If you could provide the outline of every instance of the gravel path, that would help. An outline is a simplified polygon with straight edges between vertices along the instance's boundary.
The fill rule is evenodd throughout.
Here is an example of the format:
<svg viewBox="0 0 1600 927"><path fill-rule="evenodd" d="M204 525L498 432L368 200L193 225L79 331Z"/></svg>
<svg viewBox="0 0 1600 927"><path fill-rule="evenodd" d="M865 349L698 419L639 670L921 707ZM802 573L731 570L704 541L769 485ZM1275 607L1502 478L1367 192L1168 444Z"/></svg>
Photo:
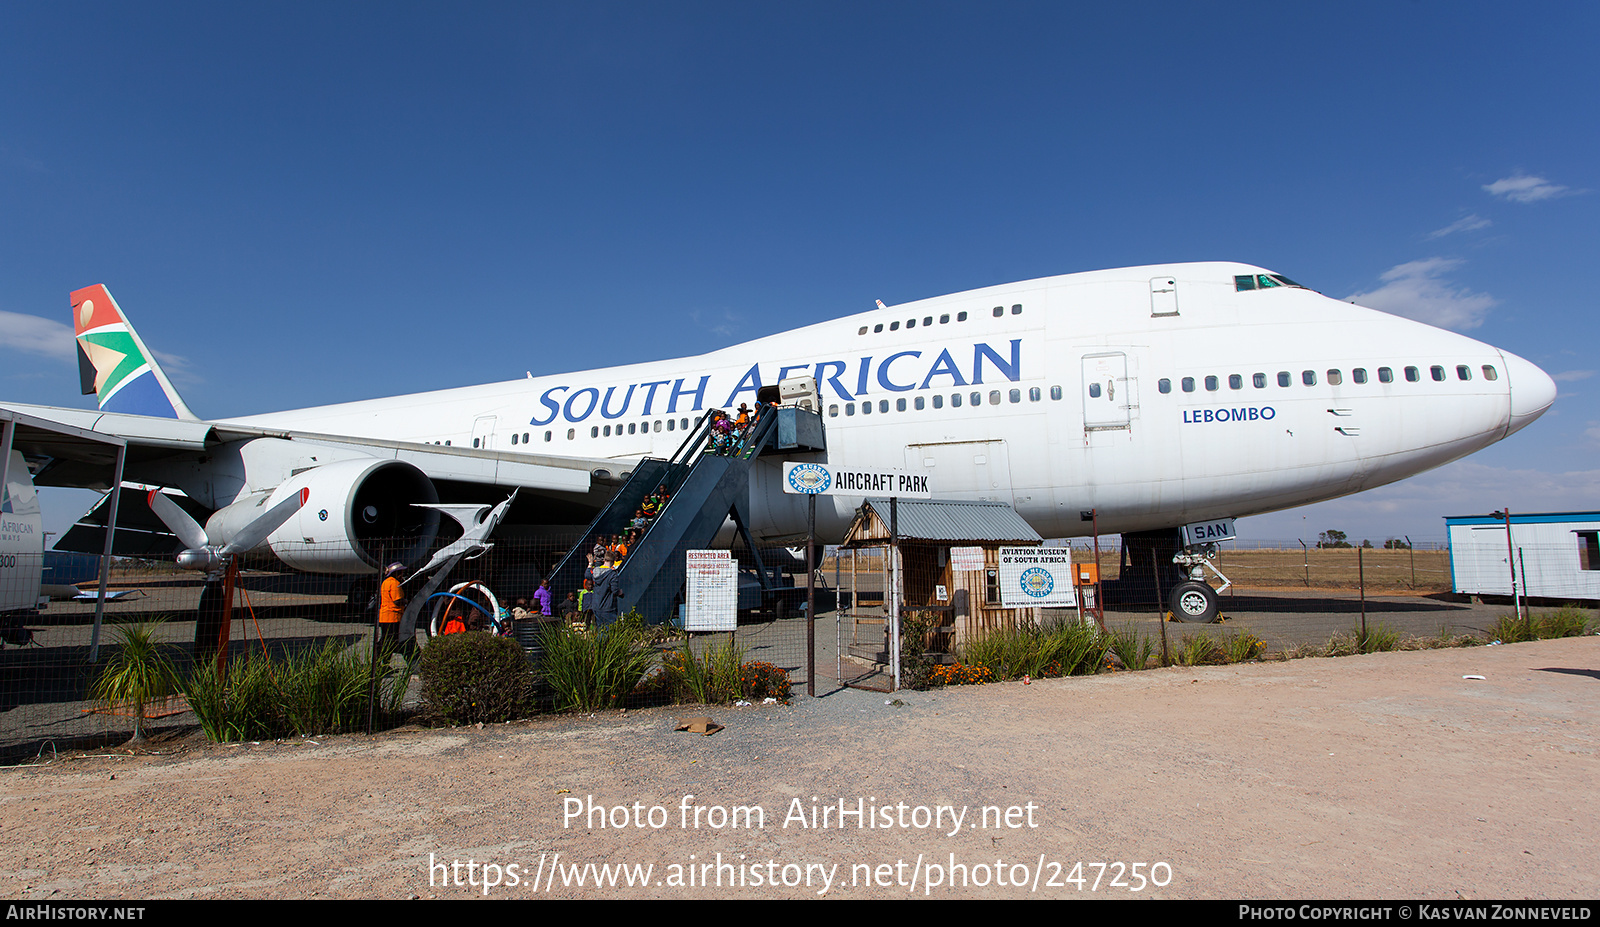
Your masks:
<svg viewBox="0 0 1600 927"><path fill-rule="evenodd" d="M1390 898L1597 898L1600 890L1595 854L1600 637L1529 644L1108 675L889 695L849 691L785 705L649 710L461 729L238 746L169 741L158 756L78 756L41 767L0 770L0 868L15 899L247 897L454 897L487 893L531 897L931 897ZM644 885L594 885L591 865L653 865ZM676 720L706 713L728 727L712 737L673 732ZM765 822L737 814L759 806Z"/></svg>

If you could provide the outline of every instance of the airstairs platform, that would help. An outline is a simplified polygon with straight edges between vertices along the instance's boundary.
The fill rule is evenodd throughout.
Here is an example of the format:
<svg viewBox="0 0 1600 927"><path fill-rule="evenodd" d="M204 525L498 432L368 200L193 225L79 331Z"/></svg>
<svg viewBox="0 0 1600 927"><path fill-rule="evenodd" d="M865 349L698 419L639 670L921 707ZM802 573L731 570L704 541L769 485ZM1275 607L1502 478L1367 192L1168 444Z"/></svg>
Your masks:
<svg viewBox="0 0 1600 927"><path fill-rule="evenodd" d="M758 546L749 531L750 469L759 457L826 450L822 415L807 408L764 406L744 434L718 439L715 425L722 410L711 410L668 460L642 459L611 502L597 514L578 542L549 574L550 588L558 599L581 587L587 565L586 557L599 537L625 533L637 509L656 489L665 489L671 496L618 567L620 615L636 609L653 625L675 619L686 576L686 550L708 548L730 516L748 548L765 593L775 580L761 563Z"/></svg>

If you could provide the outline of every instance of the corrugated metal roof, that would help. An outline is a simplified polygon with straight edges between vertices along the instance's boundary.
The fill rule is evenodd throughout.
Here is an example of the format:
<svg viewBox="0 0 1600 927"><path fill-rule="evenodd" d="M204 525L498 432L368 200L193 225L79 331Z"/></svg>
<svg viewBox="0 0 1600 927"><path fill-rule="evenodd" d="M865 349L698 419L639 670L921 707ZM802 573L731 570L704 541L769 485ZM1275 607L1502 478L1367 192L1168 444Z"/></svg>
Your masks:
<svg viewBox="0 0 1600 927"><path fill-rule="evenodd" d="M1002 542L1024 544L1042 543L1042 537L1006 503L948 500L917 500L901 498L895 515L900 538L946 542ZM868 499L846 535L846 545L874 540L880 541L888 538L889 504L888 499Z"/></svg>

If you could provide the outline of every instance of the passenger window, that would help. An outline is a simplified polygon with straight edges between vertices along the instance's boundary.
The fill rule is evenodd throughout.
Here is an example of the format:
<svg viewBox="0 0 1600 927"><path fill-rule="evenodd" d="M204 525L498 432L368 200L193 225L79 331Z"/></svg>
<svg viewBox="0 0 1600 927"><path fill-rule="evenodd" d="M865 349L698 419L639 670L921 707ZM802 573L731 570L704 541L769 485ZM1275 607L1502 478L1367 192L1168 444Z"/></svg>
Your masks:
<svg viewBox="0 0 1600 927"><path fill-rule="evenodd" d="M636 423L630 423L628 427L628 434L632 435L636 433Z"/></svg>
<svg viewBox="0 0 1600 927"><path fill-rule="evenodd" d="M598 426L591 426L591 437L593 438L599 436L599 430Z"/></svg>
<svg viewBox="0 0 1600 927"><path fill-rule="evenodd" d="M1368 380L1367 371L1363 368L1353 368L1352 373L1352 378L1355 383L1360 384L1365 384Z"/></svg>
<svg viewBox="0 0 1600 927"><path fill-rule="evenodd" d="M1038 387L1032 387L1029 391L1029 400L1036 403L1042 399L1042 390Z"/></svg>
<svg viewBox="0 0 1600 927"><path fill-rule="evenodd" d="M479 446L480 439L474 437L472 445L474 448L478 448Z"/></svg>
<svg viewBox="0 0 1600 927"><path fill-rule="evenodd" d="M1008 396L1009 402L1014 403L1019 403L1021 400L1021 393L1020 389L1010 389Z"/></svg>
<svg viewBox="0 0 1600 927"><path fill-rule="evenodd" d="M1420 382L1420 373L1417 367L1408 365L1405 369L1405 377L1408 382Z"/></svg>
<svg viewBox="0 0 1600 927"><path fill-rule="evenodd" d="M1162 394L1169 394L1171 390L1171 380L1168 378L1162 378L1158 380L1158 391Z"/></svg>
<svg viewBox="0 0 1600 927"><path fill-rule="evenodd" d="M914 402L914 408L919 411L925 409L925 399L921 396L916 396Z"/></svg>
<svg viewBox="0 0 1600 927"><path fill-rule="evenodd" d="M1327 382L1331 385L1342 385L1342 374L1340 370L1336 369L1329 369L1327 372Z"/></svg>
<svg viewBox="0 0 1600 927"><path fill-rule="evenodd" d="M1011 314L1015 315L1020 314L1022 310L1022 306L1019 304L1014 304L1011 308Z"/></svg>
<svg viewBox="0 0 1600 927"><path fill-rule="evenodd" d="M911 329L916 327L917 320L914 318L907 321L906 325L907 329Z"/></svg>
<svg viewBox="0 0 1600 927"><path fill-rule="evenodd" d="M958 313L957 318L957 322L962 322L966 321L968 316L967 312L963 311Z"/></svg>
<svg viewBox="0 0 1600 927"><path fill-rule="evenodd" d="M924 327L931 326L933 323L933 317L929 316L924 318L922 323Z"/></svg>
<svg viewBox="0 0 1600 927"><path fill-rule="evenodd" d="M1387 367L1380 367L1378 371L1379 381L1383 383L1391 383L1395 380L1392 369Z"/></svg>
<svg viewBox="0 0 1600 927"><path fill-rule="evenodd" d="M662 424L661 420L657 420L654 422L654 426L653 430L657 433L660 433L662 430Z"/></svg>
<svg viewBox="0 0 1600 927"><path fill-rule="evenodd" d="M666 426L668 431L674 431L675 429L676 420L670 420L666 420ZM833 405L833 415L837 418L838 409L837 405Z"/></svg>
<svg viewBox="0 0 1600 927"><path fill-rule="evenodd" d="M575 428L569 428L567 435L567 440L573 440L575 437Z"/></svg>
<svg viewBox="0 0 1600 927"><path fill-rule="evenodd" d="M951 395L951 406L954 408L960 408L963 403L963 399L962 394L957 393Z"/></svg>
<svg viewBox="0 0 1600 927"><path fill-rule="evenodd" d="M1219 381L1217 377L1213 375L1205 377L1205 387L1207 391L1215 391L1219 389Z"/></svg>
<svg viewBox="0 0 1600 927"><path fill-rule="evenodd" d="M1458 365L1456 369L1459 380L1466 381L1471 379L1471 373L1469 365Z"/></svg>
<svg viewBox="0 0 1600 927"><path fill-rule="evenodd" d="M903 412L907 410L907 404L905 398L899 398L896 402L896 411Z"/></svg>
<svg viewBox="0 0 1600 927"><path fill-rule="evenodd" d="M1242 376L1237 374L1229 375L1229 385L1230 389L1237 390L1242 388L1243 383Z"/></svg>
<svg viewBox="0 0 1600 927"><path fill-rule="evenodd" d="M553 434L552 431L546 431L544 434L544 441L547 443L551 442Z"/></svg>
<svg viewBox="0 0 1600 927"><path fill-rule="evenodd" d="M932 405L934 409L942 409L944 404L943 398L943 394L935 394L932 398Z"/></svg>
<svg viewBox="0 0 1600 927"><path fill-rule="evenodd" d="M608 425L603 427L603 435L609 437L611 434L611 426Z"/></svg>
<svg viewBox="0 0 1600 927"><path fill-rule="evenodd" d="M1496 368L1490 365L1483 365L1482 369L1484 377L1487 380L1493 381L1498 379Z"/></svg>
<svg viewBox="0 0 1600 927"><path fill-rule="evenodd" d="M1181 381L1182 392L1191 393L1195 391L1195 380L1191 377L1184 377Z"/></svg>
<svg viewBox="0 0 1600 927"><path fill-rule="evenodd" d="M829 406L829 417L838 417L839 413L839 407L836 403ZM672 422L669 421L669 427Z"/></svg>
<svg viewBox="0 0 1600 927"><path fill-rule="evenodd" d="M512 433L511 438L511 443L514 447L518 444L519 440L519 435L516 433Z"/></svg>
<svg viewBox="0 0 1600 927"><path fill-rule="evenodd" d="M879 400L879 413L887 413L889 410L889 404L888 400Z"/></svg>
<svg viewBox="0 0 1600 927"><path fill-rule="evenodd" d="M997 318L1003 316L1004 312L1004 306L995 306L992 311L993 316Z"/></svg>
<svg viewBox="0 0 1600 927"><path fill-rule="evenodd" d="M1063 396L1062 388L1058 385L1053 385L1050 394L1052 400L1060 400Z"/></svg>
<svg viewBox="0 0 1600 927"><path fill-rule="evenodd" d="M846 404L845 409L845 413L847 417L854 415L856 410L855 403L851 402Z"/></svg>
<svg viewBox="0 0 1600 927"><path fill-rule="evenodd" d="M1441 382L1445 380L1445 372L1443 367L1439 365L1431 365L1430 372L1433 380L1437 382Z"/></svg>
<svg viewBox="0 0 1600 927"><path fill-rule="evenodd" d="M989 392L989 403L992 405L998 405L1001 401L1001 392L998 390L994 390Z"/></svg>
<svg viewBox="0 0 1600 927"><path fill-rule="evenodd" d="M1280 371L1277 375L1278 387L1289 387L1291 384L1291 374L1287 371Z"/></svg>
<svg viewBox="0 0 1600 927"><path fill-rule="evenodd" d="M939 324L948 324L950 320L949 314L942 314L939 318Z"/></svg>
<svg viewBox="0 0 1600 927"><path fill-rule="evenodd" d="M982 404L982 393L974 391L969 396L969 401L972 406L977 406Z"/></svg>
<svg viewBox="0 0 1600 927"><path fill-rule="evenodd" d="M1088 391L1090 398L1099 398L1101 394L1101 385L1097 382L1091 382L1089 385Z"/></svg>
<svg viewBox="0 0 1600 927"><path fill-rule="evenodd" d="M858 335L863 335L867 334L868 330L868 326L861 326L858 331Z"/></svg>
<svg viewBox="0 0 1600 927"><path fill-rule="evenodd" d="M1254 387L1259 389L1267 387L1267 378L1265 373L1260 372L1253 374L1252 382Z"/></svg>
<svg viewBox="0 0 1600 927"><path fill-rule="evenodd" d="M892 331L898 331L900 323L897 321L890 323L889 330Z"/></svg>
<svg viewBox="0 0 1600 927"><path fill-rule="evenodd" d="M1302 373L1302 381L1305 386L1314 386L1317 382L1316 373L1312 370L1304 370Z"/></svg>
<svg viewBox="0 0 1600 927"><path fill-rule="evenodd" d="M871 414L873 410L873 405L871 401L866 401L862 403L862 414L867 415Z"/></svg>
<svg viewBox="0 0 1600 927"><path fill-rule="evenodd" d="M873 327L874 333L881 333L883 330L883 326L880 322Z"/></svg>

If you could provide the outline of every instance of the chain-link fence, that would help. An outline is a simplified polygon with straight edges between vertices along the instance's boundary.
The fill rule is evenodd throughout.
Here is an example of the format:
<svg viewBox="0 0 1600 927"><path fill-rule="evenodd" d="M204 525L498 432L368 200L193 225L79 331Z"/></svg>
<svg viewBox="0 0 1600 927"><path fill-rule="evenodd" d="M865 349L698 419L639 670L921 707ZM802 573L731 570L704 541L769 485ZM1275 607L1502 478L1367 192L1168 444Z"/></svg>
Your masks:
<svg viewBox="0 0 1600 927"><path fill-rule="evenodd" d="M98 619L94 581L83 580L83 598L58 597L68 591L44 569L44 590L59 594L41 609L12 612L2 618L4 647L0 649L0 751L11 761L52 746L58 749L124 739L133 731L135 710L131 703L96 698L95 684L129 645L128 631L148 629L155 652L169 660L182 681L213 667L233 668L253 659L266 665L269 678L298 656L332 650L351 656L368 654L377 629L378 577L289 572L264 561L241 563L225 620L222 613L223 582L208 584L205 574L180 570L168 559L117 559L111 568L108 598ZM413 639L421 648L444 634L472 628L510 637L524 646L538 676L542 635L558 626L602 633L610 621L593 592L592 540L578 554L579 567L541 589L541 584L578 545L576 537L499 538L484 556L462 561L429 591L422 576L404 584L415 616ZM798 695L813 681L807 657L804 551L759 550L765 570L758 576L750 550L734 551L739 568L736 630L714 634L684 633L682 583L667 592L647 589L615 617L645 624L653 669L667 652L689 647L699 654L730 644L745 660L769 663L785 671ZM153 728L197 723L184 694L151 700L142 710ZM819 570L819 614L834 607L827 577ZM415 708L419 683L414 678L401 706ZM624 553L617 568L623 576L632 566ZM375 693L374 715L384 708L382 693ZM12 577L36 565L24 564L4 574Z"/></svg>

